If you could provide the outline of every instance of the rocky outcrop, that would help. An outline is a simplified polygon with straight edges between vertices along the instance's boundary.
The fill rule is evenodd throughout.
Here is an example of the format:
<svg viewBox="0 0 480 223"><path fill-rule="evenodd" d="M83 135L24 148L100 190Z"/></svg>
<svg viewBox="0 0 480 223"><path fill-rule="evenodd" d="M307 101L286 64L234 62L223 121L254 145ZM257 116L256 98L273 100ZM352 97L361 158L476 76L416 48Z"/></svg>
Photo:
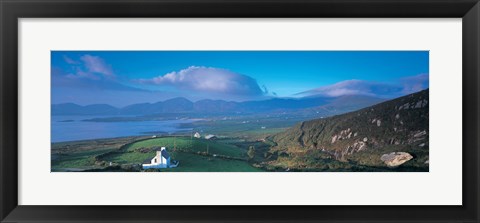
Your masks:
<svg viewBox="0 0 480 223"><path fill-rule="evenodd" d="M425 130L421 131L415 131L411 133L411 137L409 138L408 143L413 143L426 140L427 138L427 131Z"/></svg>
<svg viewBox="0 0 480 223"><path fill-rule="evenodd" d="M380 159L389 167L395 167L399 166L412 159L413 159L413 156L408 153L404 152L394 152L387 154L383 154Z"/></svg>
<svg viewBox="0 0 480 223"><path fill-rule="evenodd" d="M344 151L345 154L351 155L352 153L361 151L366 149L367 147L365 142L361 141L358 141L354 143L353 144L348 146Z"/></svg>
<svg viewBox="0 0 480 223"><path fill-rule="evenodd" d="M337 134L332 136L331 144L333 144L338 141L352 138L352 133L351 129L349 128L348 128L344 130L339 131L341 132ZM354 137L356 137L357 133L356 132L353 136Z"/></svg>
<svg viewBox="0 0 480 223"><path fill-rule="evenodd" d="M424 99L416 102L406 103L399 107L398 110L402 110L413 109L423 108L427 106L428 104L428 100Z"/></svg>

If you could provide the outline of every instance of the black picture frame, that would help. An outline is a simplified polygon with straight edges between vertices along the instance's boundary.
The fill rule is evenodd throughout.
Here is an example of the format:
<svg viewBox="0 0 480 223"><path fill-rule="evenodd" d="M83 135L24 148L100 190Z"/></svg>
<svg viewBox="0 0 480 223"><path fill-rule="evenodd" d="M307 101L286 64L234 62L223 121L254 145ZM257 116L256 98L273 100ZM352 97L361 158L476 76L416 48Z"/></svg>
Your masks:
<svg viewBox="0 0 480 223"><path fill-rule="evenodd" d="M0 30L1 41L0 64L1 70L0 81L1 85L0 98L0 180L0 222L191 222L375 222L479 222L479 216L479 141L479 106L480 6L477 0L256 0L145 0L141 1L129 0L110 1L106 0L0 0L1 25ZM300 17L397 18L462 18L463 64L462 84L463 134L463 174L462 179L463 205L459 206L40 206L32 206L18 205L18 154L18 78L17 74L18 54L18 18L73 18L75 17L96 18L168 17L200 17L223 18L231 17L286 18Z"/></svg>

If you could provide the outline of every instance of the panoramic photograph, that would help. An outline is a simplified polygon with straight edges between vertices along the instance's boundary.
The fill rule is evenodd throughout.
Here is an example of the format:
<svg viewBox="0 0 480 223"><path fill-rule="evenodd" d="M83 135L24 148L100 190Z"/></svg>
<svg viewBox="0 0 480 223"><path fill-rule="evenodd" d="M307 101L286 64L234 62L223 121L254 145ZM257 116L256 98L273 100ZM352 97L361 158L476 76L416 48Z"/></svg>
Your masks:
<svg viewBox="0 0 480 223"><path fill-rule="evenodd" d="M51 172L429 172L429 51L51 51Z"/></svg>

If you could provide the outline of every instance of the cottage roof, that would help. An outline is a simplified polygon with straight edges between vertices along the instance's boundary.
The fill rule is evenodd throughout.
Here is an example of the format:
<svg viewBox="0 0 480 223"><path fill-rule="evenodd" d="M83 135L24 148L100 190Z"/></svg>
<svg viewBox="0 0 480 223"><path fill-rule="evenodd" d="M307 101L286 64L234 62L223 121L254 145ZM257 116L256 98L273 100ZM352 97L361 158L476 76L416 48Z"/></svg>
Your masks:
<svg viewBox="0 0 480 223"><path fill-rule="evenodd" d="M161 156L167 159L171 157L170 156L169 154L166 150L162 150L161 152Z"/></svg>
<svg viewBox="0 0 480 223"><path fill-rule="evenodd" d="M153 158L147 158L149 159L145 159L142 163L143 164L150 164L152 159Z"/></svg>

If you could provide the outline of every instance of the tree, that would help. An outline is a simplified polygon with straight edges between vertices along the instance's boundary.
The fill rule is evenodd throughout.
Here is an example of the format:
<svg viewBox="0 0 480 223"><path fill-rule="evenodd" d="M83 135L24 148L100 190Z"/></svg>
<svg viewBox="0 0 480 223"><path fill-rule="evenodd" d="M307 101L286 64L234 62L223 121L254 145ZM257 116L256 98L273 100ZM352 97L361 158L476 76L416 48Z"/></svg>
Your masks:
<svg viewBox="0 0 480 223"><path fill-rule="evenodd" d="M254 146L250 146L248 151L247 154L250 159L253 159L255 155L255 148Z"/></svg>

